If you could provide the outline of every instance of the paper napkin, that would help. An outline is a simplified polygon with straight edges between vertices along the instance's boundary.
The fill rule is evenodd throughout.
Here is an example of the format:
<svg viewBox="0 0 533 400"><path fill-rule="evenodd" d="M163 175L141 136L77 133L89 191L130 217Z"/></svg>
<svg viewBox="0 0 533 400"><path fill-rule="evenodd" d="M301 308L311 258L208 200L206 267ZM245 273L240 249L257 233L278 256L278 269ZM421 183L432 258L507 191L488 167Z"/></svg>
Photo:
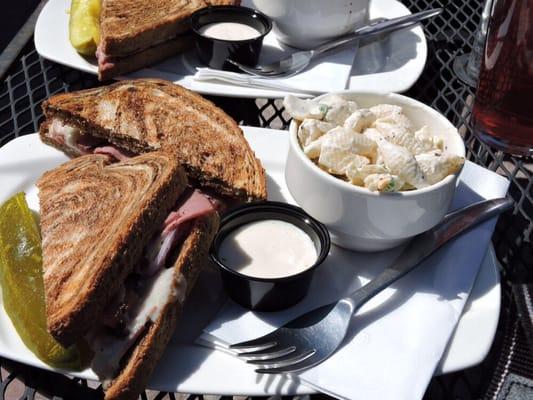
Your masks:
<svg viewBox="0 0 533 400"><path fill-rule="evenodd" d="M444 246L412 272L367 303L355 316L353 326L344 345L331 357L320 365L291 377L317 390L339 398L352 399L421 399L459 319L492 236L496 218L480 225ZM219 346L260 337L306 311L330 302L364 284L392 262L402 249L372 254L353 253L333 246L327 261L317 270L308 296L299 304L287 310L274 313L256 313L249 311L230 301L222 309L199 338L198 343L211 346ZM467 162L460 177L452 206L453 210L481 200L505 196L509 183L506 179L471 162Z"/></svg>

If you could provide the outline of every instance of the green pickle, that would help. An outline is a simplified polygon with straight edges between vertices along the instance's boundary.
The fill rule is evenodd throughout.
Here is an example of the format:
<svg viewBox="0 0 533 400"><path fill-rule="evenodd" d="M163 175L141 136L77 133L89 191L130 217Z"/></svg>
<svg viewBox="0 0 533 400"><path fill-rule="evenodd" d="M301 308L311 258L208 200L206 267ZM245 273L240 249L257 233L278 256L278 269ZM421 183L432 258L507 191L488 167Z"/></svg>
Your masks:
<svg viewBox="0 0 533 400"><path fill-rule="evenodd" d="M72 45L79 53L89 56L94 56L98 44L100 40L99 20L100 12L100 0L72 0L71 3L69 25L69 39Z"/></svg>
<svg viewBox="0 0 533 400"><path fill-rule="evenodd" d="M79 370L82 366L80 352L77 346L66 348L62 347L47 331L46 320L43 277L42 272L42 254L40 233L36 220L26 202L24 193L18 193L4 203L0 208L0 283L4 307L20 337L27 347L39 358L44 362L56 368Z"/></svg>

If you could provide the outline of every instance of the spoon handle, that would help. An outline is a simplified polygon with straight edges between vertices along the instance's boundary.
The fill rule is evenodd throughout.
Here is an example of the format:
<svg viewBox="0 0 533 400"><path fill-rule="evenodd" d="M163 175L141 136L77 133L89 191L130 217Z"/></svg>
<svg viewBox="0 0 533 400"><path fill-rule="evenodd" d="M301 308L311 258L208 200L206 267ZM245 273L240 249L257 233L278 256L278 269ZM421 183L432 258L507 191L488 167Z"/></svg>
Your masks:
<svg viewBox="0 0 533 400"><path fill-rule="evenodd" d="M409 27L416 24L421 21L440 14L443 10L442 8L436 8L396 18L385 20L379 20L357 29L352 33L333 40L322 45L311 51L313 56L317 56L325 52L352 42L358 40L372 36Z"/></svg>
<svg viewBox="0 0 533 400"><path fill-rule="evenodd" d="M482 201L450 213L435 227L413 238L404 250L392 264L374 279L364 286L354 292L344 300L352 305L354 312L370 299L397 280L413 270L422 261L451 239L480 223L513 207L513 200L506 198L497 199Z"/></svg>

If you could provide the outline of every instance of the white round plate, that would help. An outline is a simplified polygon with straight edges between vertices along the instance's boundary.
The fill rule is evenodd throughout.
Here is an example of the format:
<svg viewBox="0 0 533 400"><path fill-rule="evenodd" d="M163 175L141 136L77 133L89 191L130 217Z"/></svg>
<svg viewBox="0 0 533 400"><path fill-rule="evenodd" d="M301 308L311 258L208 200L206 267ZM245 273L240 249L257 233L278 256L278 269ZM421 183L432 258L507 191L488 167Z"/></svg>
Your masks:
<svg viewBox="0 0 533 400"><path fill-rule="evenodd" d="M226 299L217 272L207 269L201 276L174 336L152 377L149 387L158 390L191 393L242 395L306 394L314 391L302 384L276 376L259 375L247 364L226 353L193 345L195 339L224 303ZM494 251L490 248L482 264L476 281L454 335L437 372L446 373L478 364L486 355L494 337L500 310L500 287L497 263ZM42 173L67 160L64 154L42 143L36 133L15 139L0 148L0 204L18 191L24 191L31 209L38 210L38 201L35 183ZM269 196L272 200L285 201L290 198L284 179L285 158L288 150L288 132L248 127L243 127L247 139L266 169ZM45 369L52 369L39 360L25 347L13 327L2 306L0 308L0 356ZM70 375L91 379L96 378L91 369L76 373L64 371Z"/></svg>
<svg viewBox="0 0 533 400"><path fill-rule="evenodd" d="M362 46L359 50L346 88L351 91L402 92L409 89L419 77L425 65L427 54L427 43L422 28L418 27L393 33L387 39ZM36 50L43 57L64 65L93 74L97 74L97 66L95 57L85 58L76 52L68 40L68 29L70 0L49 0L40 13L36 24L34 38ZM288 92L235 85L213 81L196 81L192 79L193 71L183 63L183 58L179 55L163 62L133 73L123 78L133 78L148 77L166 79L203 94L249 98L277 98L285 96ZM385 17L392 18L409 14L409 10L397 0L372 0L369 13L371 18ZM242 5L251 5L244 1Z"/></svg>

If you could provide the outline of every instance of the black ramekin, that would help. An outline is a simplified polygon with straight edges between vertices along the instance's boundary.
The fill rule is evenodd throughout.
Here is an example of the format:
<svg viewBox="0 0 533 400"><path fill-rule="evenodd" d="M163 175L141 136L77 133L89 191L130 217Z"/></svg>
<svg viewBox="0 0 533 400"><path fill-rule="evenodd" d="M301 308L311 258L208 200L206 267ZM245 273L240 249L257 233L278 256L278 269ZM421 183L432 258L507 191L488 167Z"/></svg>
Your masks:
<svg viewBox="0 0 533 400"><path fill-rule="evenodd" d="M225 288L231 298L246 308L259 311L274 311L290 307L302 299L308 291L312 277L316 269L326 258L330 249L330 239L329 234L325 226L308 215L301 208L281 202L266 201L247 204L233 209L223 216L219 230L210 249L210 258L218 265ZM242 274L224 265L218 257L218 250L222 242L228 234L240 226L255 221L272 219L285 221L293 224L301 229L310 236L317 250L317 260L313 265L298 274L276 278L258 278Z"/></svg>
<svg viewBox="0 0 533 400"><path fill-rule="evenodd" d="M191 26L195 36L195 46L200 60L211 68L235 71L237 68L226 60L231 59L246 65L256 65L258 60L264 37L272 30L272 22L267 16L260 12L251 8L236 6L212 6L198 10L191 15ZM202 26L218 22L233 22L246 24L258 30L262 34L255 38L237 41L217 39L204 36L199 31Z"/></svg>

